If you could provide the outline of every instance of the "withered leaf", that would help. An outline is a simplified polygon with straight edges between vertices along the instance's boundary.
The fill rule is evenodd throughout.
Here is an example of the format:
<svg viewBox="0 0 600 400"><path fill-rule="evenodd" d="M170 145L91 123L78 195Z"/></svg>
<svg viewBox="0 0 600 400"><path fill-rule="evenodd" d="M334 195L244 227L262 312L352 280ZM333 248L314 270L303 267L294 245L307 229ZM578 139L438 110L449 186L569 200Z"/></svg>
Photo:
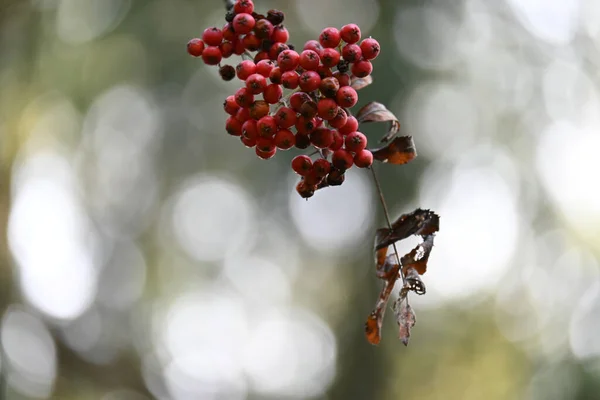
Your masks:
<svg viewBox="0 0 600 400"><path fill-rule="evenodd" d="M393 222L391 231L387 228L381 228L376 233L376 238L375 251L385 247L389 247L393 243L405 239L413 235L419 235L424 236L433 234L439 230L439 216L432 211L419 208L410 213L404 214Z"/></svg>
<svg viewBox="0 0 600 400"><path fill-rule="evenodd" d="M396 135L400 128L400 123L396 116L382 104L377 102L370 102L361 108L357 114L356 117L359 123L378 122L390 122L390 127L387 133L380 141L382 143L387 143Z"/></svg>
<svg viewBox="0 0 600 400"><path fill-rule="evenodd" d="M396 316L397 322L399 326L399 337L404 345L407 346L408 344L411 332L411 328L415 325L416 321L416 317L414 312L408 302L398 301L394 304L394 309Z"/></svg>
<svg viewBox="0 0 600 400"><path fill-rule="evenodd" d="M411 136L400 136L402 137L397 137L390 143L380 148L375 149L371 149L374 159L386 163L398 165L406 164L414 159L417 155L413 140Z"/></svg>
<svg viewBox="0 0 600 400"><path fill-rule="evenodd" d="M408 291L413 291L419 295L422 295L426 293L426 289L425 285L421 279L417 270L411 267L406 267L403 263L403 267L405 268L405 287L403 287L401 291L402 296L402 291L406 290L406 295Z"/></svg>
<svg viewBox="0 0 600 400"><path fill-rule="evenodd" d="M401 262L403 267L403 273L407 276L409 270L413 270L417 272L421 275L425 273L427 268L427 264L431 251L433 247L433 239L434 237L433 234L424 236L424 241L412 250L407 254L401 258Z"/></svg>
<svg viewBox="0 0 600 400"><path fill-rule="evenodd" d="M388 257L385 264L389 265L390 269L384 272L382 279L384 279L384 283L376 303L375 307L367 319L365 326L365 332L367 340L372 344L377 345L381 339L381 328L386 306L395 284L399 276L399 264L390 264L390 258Z"/></svg>
<svg viewBox="0 0 600 400"><path fill-rule="evenodd" d="M371 75L368 75L368 76L364 78L360 78L353 76L351 78L351 87L355 89L355 90L359 90L369 85L373 82L373 79Z"/></svg>

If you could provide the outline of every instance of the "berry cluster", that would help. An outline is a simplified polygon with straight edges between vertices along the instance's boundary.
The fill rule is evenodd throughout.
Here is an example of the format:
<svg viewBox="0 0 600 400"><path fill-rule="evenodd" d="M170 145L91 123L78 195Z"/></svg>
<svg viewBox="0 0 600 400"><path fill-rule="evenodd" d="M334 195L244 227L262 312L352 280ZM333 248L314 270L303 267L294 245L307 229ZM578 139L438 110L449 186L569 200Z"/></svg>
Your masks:
<svg viewBox="0 0 600 400"><path fill-rule="evenodd" d="M358 131L359 123L349 109L358 103L358 93L352 85L355 78L367 78L373 70L371 61L379 55L380 44L373 38L361 39L361 29L355 24L347 24L340 29L329 27L324 29L317 40L309 40L299 52L289 42L289 32L282 24L285 15L280 11L270 10L265 16L255 12L252 0L237 0L226 16L226 23L223 28L212 27L204 30L202 37L189 40L188 53L203 60L206 65L218 65L220 75L226 82L237 77L244 85L225 99L224 108L229 117L224 125L228 133L239 137L244 145L254 149L259 158L268 159L274 156L278 150L287 150L293 147L300 149L312 148L315 161L308 155L297 155L292 161L292 169L302 177L296 188L303 198L311 197L318 188L343 184L345 171L355 165L360 168L372 166L373 154L367 147L367 137ZM244 59L236 65L221 65L222 60L236 54Z"/></svg>

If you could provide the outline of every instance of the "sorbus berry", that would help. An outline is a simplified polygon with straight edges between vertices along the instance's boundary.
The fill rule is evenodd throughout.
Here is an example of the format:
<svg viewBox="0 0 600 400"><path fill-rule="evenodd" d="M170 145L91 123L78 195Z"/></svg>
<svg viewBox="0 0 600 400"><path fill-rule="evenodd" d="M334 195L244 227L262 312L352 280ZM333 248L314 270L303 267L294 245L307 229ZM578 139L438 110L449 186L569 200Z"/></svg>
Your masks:
<svg viewBox="0 0 600 400"><path fill-rule="evenodd" d="M333 48L325 48L321 57L321 63L325 66L330 68L333 67L337 66L340 60L340 54L337 49Z"/></svg>
<svg viewBox="0 0 600 400"><path fill-rule="evenodd" d="M271 71L269 77L270 81L275 84L281 84L282 82L282 73L280 68L278 67L274 67Z"/></svg>
<svg viewBox="0 0 600 400"><path fill-rule="evenodd" d="M333 141L329 147L329 150L334 151L338 150L342 148L344 144L344 139L342 135L337 130L333 130Z"/></svg>
<svg viewBox="0 0 600 400"><path fill-rule="evenodd" d="M360 168L366 168L371 166L373 162L373 155L371 151L367 149L364 149L359 152L356 153L353 160L355 165Z"/></svg>
<svg viewBox="0 0 600 400"><path fill-rule="evenodd" d="M266 19L270 21L273 25L278 25L282 23L284 19L284 13L278 10L272 9L267 12L267 14Z"/></svg>
<svg viewBox="0 0 600 400"><path fill-rule="evenodd" d="M224 65L219 69L219 73L221 77L224 81L231 81L235 76L236 75L234 67L230 65Z"/></svg>
<svg viewBox="0 0 600 400"><path fill-rule="evenodd" d="M290 96L289 103L291 107L294 111L299 112L301 108L302 105L306 102L311 100L310 96L307 93L303 92L298 92L294 93Z"/></svg>
<svg viewBox="0 0 600 400"><path fill-rule="evenodd" d="M257 69L256 65L253 61L249 60L245 60L241 62L236 66L236 74L239 79L244 81L251 75L256 73L256 69Z"/></svg>
<svg viewBox="0 0 600 400"><path fill-rule="evenodd" d="M362 133L357 131L351 133L346 136L344 141L345 145L345 149L352 152L357 153L366 148L367 142L367 137Z"/></svg>
<svg viewBox="0 0 600 400"><path fill-rule="evenodd" d="M222 27L223 40L226 40L232 42L237 38L237 36L235 32L231 23L227 23Z"/></svg>
<svg viewBox="0 0 600 400"><path fill-rule="evenodd" d="M321 57L323 53L324 48L323 47L318 41L314 40L310 40L305 43L303 50L310 50L314 51Z"/></svg>
<svg viewBox="0 0 600 400"><path fill-rule="evenodd" d="M370 61L366 60L360 60L352 65L351 71L353 75L359 78L363 78L371 74L373 67Z"/></svg>
<svg viewBox="0 0 600 400"><path fill-rule="evenodd" d="M325 48L334 48L338 46L341 40L340 32L337 28L330 27L323 29L319 37L319 43Z"/></svg>
<svg viewBox="0 0 600 400"><path fill-rule="evenodd" d="M262 152L268 152L272 151L276 147L273 142L273 138L268 138L258 137L256 141L256 147Z"/></svg>
<svg viewBox="0 0 600 400"><path fill-rule="evenodd" d="M284 72L281 76L281 83L284 88L289 89L296 89L298 86L300 82L300 77L296 71L292 70L293 71L288 71Z"/></svg>
<svg viewBox="0 0 600 400"><path fill-rule="evenodd" d="M205 48L205 44L202 40L198 38L195 38L190 40L187 44L187 52L191 55L195 57L197 57L201 56Z"/></svg>
<svg viewBox="0 0 600 400"><path fill-rule="evenodd" d="M300 77L299 85L302 90L306 92L311 92L318 89L321 81L321 78L317 72L313 71L304 71Z"/></svg>
<svg viewBox="0 0 600 400"><path fill-rule="evenodd" d="M249 108L240 108L237 113L236 112L235 118L242 123L246 122L246 121L251 119L249 111Z"/></svg>
<svg viewBox="0 0 600 400"><path fill-rule="evenodd" d="M273 70L275 66L274 62L268 59L267 59L259 61L256 65L256 68L255 73L261 74L262 75L266 78L270 77L270 74L272 70Z"/></svg>
<svg viewBox="0 0 600 400"><path fill-rule="evenodd" d="M252 0L237 0L234 5L233 7L233 11L237 14L246 13L251 15L254 10L254 5Z"/></svg>
<svg viewBox="0 0 600 400"><path fill-rule="evenodd" d="M348 117L346 112L343 108L339 107L338 108L337 113L335 117L332 119L328 121L329 125L333 128L339 129L340 128L344 126L347 122Z"/></svg>
<svg viewBox="0 0 600 400"><path fill-rule="evenodd" d="M321 177L325 177L330 171L331 169L331 165L329 161L323 158L322 158L315 160L313 163L313 170L317 176Z"/></svg>
<svg viewBox="0 0 600 400"><path fill-rule="evenodd" d="M232 22L232 26L237 34L248 34L254 27L256 22L250 13L238 13L234 18Z"/></svg>
<svg viewBox="0 0 600 400"><path fill-rule="evenodd" d="M282 150L287 150L295 145L295 137L294 133L287 129L281 129L276 132L274 139L274 143L276 147Z"/></svg>
<svg viewBox="0 0 600 400"><path fill-rule="evenodd" d="M327 67L324 65L319 65L319 66L316 71L319 75L321 79L334 76L332 71L331 68Z"/></svg>
<svg viewBox="0 0 600 400"><path fill-rule="evenodd" d="M212 46L206 46L201 56L204 63L208 65L218 65L222 59L222 54L219 48L220 47Z"/></svg>
<svg viewBox="0 0 600 400"><path fill-rule="evenodd" d="M223 104L224 109L227 114L234 116L240 108L240 106L236 103L235 98L232 94L226 98L226 99Z"/></svg>
<svg viewBox="0 0 600 400"><path fill-rule="evenodd" d="M261 19L256 22L254 29L254 33L255 32L257 37L261 39L270 39L273 33L274 29L274 27L272 23L266 19Z"/></svg>
<svg viewBox="0 0 600 400"><path fill-rule="evenodd" d="M340 133L345 136L349 134L358 130L359 124L358 120L353 116L348 116L347 120L345 124L345 125L340 128L338 128Z"/></svg>
<svg viewBox="0 0 600 400"><path fill-rule="evenodd" d="M301 180L296 186L296 190L299 195L303 198L307 199L313 196L316 190L316 186L307 184L305 181Z"/></svg>
<svg viewBox="0 0 600 400"><path fill-rule="evenodd" d="M334 169L327 175L326 182L331 186L338 186L342 185L345 179L345 175L343 170Z"/></svg>
<svg viewBox="0 0 600 400"><path fill-rule="evenodd" d="M294 125L297 119L296 114L293 110L287 107L280 107L277 111L273 116L277 125L281 128L287 129Z"/></svg>
<svg viewBox="0 0 600 400"><path fill-rule="evenodd" d="M277 84L270 84L265 88L263 93L263 97L265 101L271 104L274 104L281 100L281 99L283 95L283 90L281 86Z"/></svg>
<svg viewBox="0 0 600 400"><path fill-rule="evenodd" d="M339 89L340 85L338 81L335 77L327 77L322 79L319 86L319 90L325 97L334 98L336 94Z"/></svg>
<svg viewBox="0 0 600 400"><path fill-rule="evenodd" d="M260 48L261 44L261 39L257 37L255 33L254 32L250 32L244 36L242 40L242 42L246 50L251 51L251 52L256 51Z"/></svg>
<svg viewBox="0 0 600 400"><path fill-rule="evenodd" d="M344 171L351 168L353 164L353 155L347 150L343 149L339 149L334 151L332 155L332 163L334 167L340 170Z"/></svg>
<svg viewBox="0 0 600 400"><path fill-rule="evenodd" d="M306 155L298 155L292 159L291 164L292 170L298 174L304 176L308 174L312 169L312 160Z"/></svg>
<svg viewBox="0 0 600 400"><path fill-rule="evenodd" d="M253 59L255 63L257 63L263 60L270 60L270 58L268 52L264 51L261 51L257 53Z"/></svg>
<svg viewBox="0 0 600 400"><path fill-rule="evenodd" d="M272 158L276 153L278 148L274 147L269 151L264 151L260 150L257 142L257 146L255 148L255 152L258 157L265 160Z"/></svg>
<svg viewBox="0 0 600 400"><path fill-rule="evenodd" d="M335 72L334 71L333 77L335 77L338 81L340 87L347 86L351 85L351 80L350 75L346 74L347 73L342 73L341 74L339 70Z"/></svg>
<svg viewBox="0 0 600 400"><path fill-rule="evenodd" d="M337 115L338 109L338 105L334 99L328 98L324 98L319 100L317 104L318 114L322 119L328 121L332 119Z"/></svg>
<svg viewBox="0 0 600 400"><path fill-rule="evenodd" d="M263 92L267 85L267 79L262 75L256 73L249 76L246 80L246 88L253 94L259 94Z"/></svg>
<svg viewBox="0 0 600 400"><path fill-rule="evenodd" d="M337 104L345 108L349 108L355 105L358 101L358 95L355 89L350 86L344 86L339 89L336 95Z"/></svg>
<svg viewBox="0 0 600 400"><path fill-rule="evenodd" d="M303 177L303 182L307 185L315 187L320 184L323 180L323 177L319 176L314 170L314 167L313 170Z"/></svg>
<svg viewBox="0 0 600 400"><path fill-rule="evenodd" d="M305 149L309 147L311 143L309 134L298 132L295 136L296 144L295 142L295 147L299 149Z"/></svg>
<svg viewBox="0 0 600 400"><path fill-rule="evenodd" d="M240 138L242 142L246 147L251 148L255 146L256 144L256 140L254 137L253 139L247 138L242 135Z"/></svg>
<svg viewBox="0 0 600 400"><path fill-rule="evenodd" d="M361 37L361 31L358 25L354 24L347 24L342 27L340 31L341 39L345 42L349 44L357 43Z"/></svg>
<svg viewBox="0 0 600 400"><path fill-rule="evenodd" d="M211 46L219 46L223 39L223 34L222 30L216 27L209 27L204 30L202 37L202 39L206 45Z"/></svg>
<svg viewBox="0 0 600 400"><path fill-rule="evenodd" d="M287 71L294 70L298 66L299 62L299 56L297 52L293 50L283 50L277 57L277 61L279 66L282 71Z"/></svg>
<svg viewBox="0 0 600 400"><path fill-rule="evenodd" d="M235 38L233 42L232 41L234 48L234 54L238 55L242 55L246 50L244 44L243 45L243 40L239 38Z"/></svg>
<svg viewBox="0 0 600 400"><path fill-rule="evenodd" d="M296 129L298 133L309 134L316 128L317 124L317 122L315 118L307 118L303 116L301 116L297 118L295 125Z"/></svg>
<svg viewBox="0 0 600 400"><path fill-rule="evenodd" d="M361 41L360 46L362 51L362 55L365 60L370 60L374 59L379 55L380 49L380 45L377 40L372 38L368 38Z"/></svg>
<svg viewBox="0 0 600 400"><path fill-rule="evenodd" d="M287 29L282 25L277 25L279 26L275 26L271 35L271 39L275 42L286 43L289 39L289 33Z"/></svg>
<svg viewBox="0 0 600 400"><path fill-rule="evenodd" d="M320 61L320 57L315 51L311 50L305 50L300 54L299 65L305 70L315 70L318 68Z"/></svg>
<svg viewBox="0 0 600 400"><path fill-rule="evenodd" d="M342 49L342 56L344 60L350 62L348 63L353 63L361 59L362 55L362 51L359 45L355 44L346 44Z"/></svg>
<svg viewBox="0 0 600 400"><path fill-rule="evenodd" d="M261 100L257 100L252 103L252 104L249 109L251 118L257 120L269 114L270 108L270 107L267 101Z"/></svg>
<svg viewBox="0 0 600 400"><path fill-rule="evenodd" d="M219 46L220 51L221 49L222 57L225 58L229 58L234 52L234 45L233 43L228 41L223 41ZM235 77L235 68L233 76Z"/></svg>
<svg viewBox="0 0 600 400"><path fill-rule="evenodd" d="M310 140L312 144L316 147L321 149L328 148L332 143L334 139L332 130L324 127L321 127L316 129L310 133Z"/></svg>
<svg viewBox="0 0 600 400"><path fill-rule="evenodd" d="M257 121L257 125L258 133L259 137L272 139L277 130L277 125L273 117L268 115L261 118Z"/></svg>
<svg viewBox="0 0 600 400"><path fill-rule="evenodd" d="M242 136L247 137L245 138L256 140L258 137L258 132L257 123L254 119L249 119L242 124Z"/></svg>
<svg viewBox="0 0 600 400"><path fill-rule="evenodd" d="M242 132L242 123L234 117L230 116L226 121L225 127L227 132L231 135L236 136L241 136Z"/></svg>
<svg viewBox="0 0 600 400"><path fill-rule="evenodd" d="M247 87L242 87L236 91L235 96L236 103L241 107L244 108L248 108L254 101L254 96L251 91L246 88Z"/></svg>
<svg viewBox="0 0 600 400"><path fill-rule="evenodd" d="M318 113L318 108L317 103L311 100L308 101L302 104L299 111L300 115L304 116L306 118L310 119L315 117Z"/></svg>
<svg viewBox="0 0 600 400"><path fill-rule="evenodd" d="M289 50L289 46L283 43L275 42L270 48L268 52L269 54L269 58L272 60L277 60L280 53L284 51L285 50Z"/></svg>

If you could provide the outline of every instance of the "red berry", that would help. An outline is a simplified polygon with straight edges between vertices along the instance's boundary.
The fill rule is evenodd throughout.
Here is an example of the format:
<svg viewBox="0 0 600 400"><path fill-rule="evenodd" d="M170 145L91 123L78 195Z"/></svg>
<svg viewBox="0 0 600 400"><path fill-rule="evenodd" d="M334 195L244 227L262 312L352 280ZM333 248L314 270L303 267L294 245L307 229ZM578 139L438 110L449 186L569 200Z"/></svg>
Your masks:
<svg viewBox="0 0 600 400"><path fill-rule="evenodd" d="M318 89L321 81L321 78L317 72L313 71L304 71L300 77L299 87L305 92L311 92Z"/></svg>
<svg viewBox="0 0 600 400"><path fill-rule="evenodd" d="M268 54L269 52L269 58L272 60L277 60L280 53L284 51L285 50L289 50L289 46L283 43L274 43L269 49Z"/></svg>
<svg viewBox="0 0 600 400"><path fill-rule="evenodd" d="M319 75L321 79L334 76L332 71L331 68L328 67L324 65L319 65L319 66L316 71Z"/></svg>
<svg viewBox="0 0 600 400"><path fill-rule="evenodd" d="M326 181L328 185L333 186L338 186L344 183L345 177L344 170L335 169L330 172L327 176Z"/></svg>
<svg viewBox="0 0 600 400"><path fill-rule="evenodd" d="M358 101L358 95L355 89L350 86L344 86L339 89L336 95L336 98L338 105L345 108L349 108L355 105Z"/></svg>
<svg viewBox="0 0 600 400"><path fill-rule="evenodd" d="M334 48L338 46L341 40L341 36L339 31L337 28L330 27L323 29L319 37L319 43L325 48Z"/></svg>
<svg viewBox="0 0 600 400"><path fill-rule="evenodd" d="M331 165L329 161L323 158L322 158L315 160L313 164L313 170L317 176L321 177L325 177L330 171L331 169Z"/></svg>
<svg viewBox="0 0 600 400"><path fill-rule="evenodd" d="M264 60L270 60L270 58L268 52L265 51L261 51L257 53L253 59L255 63L257 63Z"/></svg>
<svg viewBox="0 0 600 400"><path fill-rule="evenodd" d="M330 151L334 151L338 150L342 148L344 144L344 139L342 135L337 130L333 130L333 141L329 147Z"/></svg>
<svg viewBox="0 0 600 400"><path fill-rule="evenodd" d="M254 5L252 0L237 0L234 5L233 8L234 13L237 14L246 13L251 15L254 10Z"/></svg>
<svg viewBox="0 0 600 400"><path fill-rule="evenodd" d="M228 96L223 104L225 112L230 115L235 116L237 112L240 108L240 106L236 103L235 98L233 95L229 95L231 96Z"/></svg>
<svg viewBox="0 0 600 400"><path fill-rule="evenodd" d="M345 42L349 44L357 43L361 37L361 32L359 26L355 24L348 24L343 26L340 31L341 39Z"/></svg>
<svg viewBox="0 0 600 400"><path fill-rule="evenodd" d="M357 131L351 133L346 136L344 141L345 145L345 149L354 153L357 153L361 151L366 148L367 142L367 137L362 133Z"/></svg>
<svg viewBox="0 0 600 400"><path fill-rule="evenodd" d="M256 140L258 137L258 132L257 123L254 119L249 119L242 124L242 136L243 136L249 139Z"/></svg>
<svg viewBox="0 0 600 400"><path fill-rule="evenodd" d="M342 58L350 63L353 63L361 59L362 55L362 51L359 45L355 44L346 44L342 49Z"/></svg>
<svg viewBox="0 0 600 400"><path fill-rule="evenodd" d="M230 116L226 121L226 130L230 135L237 136L241 136L242 132L242 123L232 116Z"/></svg>
<svg viewBox="0 0 600 400"><path fill-rule="evenodd" d="M223 36L223 40L226 40L232 42L237 38L237 36L231 24L232 23L227 23L223 26L222 30Z"/></svg>
<svg viewBox="0 0 600 400"><path fill-rule="evenodd" d="M251 148L255 146L256 145L256 141L255 137L254 139L247 138L242 135L240 138L242 142L246 147Z"/></svg>
<svg viewBox="0 0 600 400"><path fill-rule="evenodd" d="M338 128L340 133L345 136L349 134L358 130L359 126L358 120L353 116L349 116L344 126L340 128Z"/></svg>
<svg viewBox="0 0 600 400"><path fill-rule="evenodd" d="M375 59L379 55L380 49L380 45L374 38L368 38L363 40L360 44L361 49L363 58L367 60Z"/></svg>
<svg viewBox="0 0 600 400"><path fill-rule="evenodd" d="M256 148L263 152L269 152L276 148L272 138L264 138L258 137L256 141Z"/></svg>
<svg viewBox="0 0 600 400"><path fill-rule="evenodd" d="M271 40L274 42L286 43L289 39L289 33L287 29L283 26L281 25L277 25L279 26L275 26L273 31L271 35Z"/></svg>
<svg viewBox="0 0 600 400"><path fill-rule="evenodd" d="M313 196L317 188L315 185L309 185L306 181L302 180L297 184L296 189L297 193L303 198L307 199Z"/></svg>
<svg viewBox="0 0 600 400"><path fill-rule="evenodd" d="M272 158L276 153L278 148L274 147L268 151L262 151L258 146L258 142L255 148L255 152L258 157L266 160Z"/></svg>
<svg viewBox="0 0 600 400"><path fill-rule="evenodd" d="M367 149L363 149L355 155L353 160L355 165L360 168L366 168L371 166L373 162L373 155L371 151Z"/></svg>
<svg viewBox="0 0 600 400"><path fill-rule="evenodd" d="M334 151L332 155L332 163L334 167L340 170L344 171L351 168L353 164L353 155L348 151L344 149L339 149Z"/></svg>
<svg viewBox="0 0 600 400"><path fill-rule="evenodd" d="M298 132L295 136L296 144L295 142L295 147L299 149L305 149L309 147L311 143L309 134L302 133Z"/></svg>
<svg viewBox="0 0 600 400"><path fill-rule="evenodd" d="M264 100L270 104L274 104L281 100L281 99L283 95L283 90L281 86L277 84L270 84L264 89L263 96Z"/></svg>
<svg viewBox="0 0 600 400"><path fill-rule="evenodd" d="M340 59L340 54L337 49L333 48L325 48L321 57L321 61L323 65L330 68L335 66L339 63Z"/></svg>
<svg viewBox="0 0 600 400"><path fill-rule="evenodd" d="M321 58L324 49L323 47L318 41L314 40L310 40L305 43L303 50L310 50L315 51Z"/></svg>
<svg viewBox="0 0 600 400"><path fill-rule="evenodd" d="M270 81L275 84L281 84L282 82L282 73L280 68L278 67L274 67L271 71L269 77Z"/></svg>
<svg viewBox="0 0 600 400"><path fill-rule="evenodd" d="M323 120L329 120L333 119L337 115L338 109L338 105L334 99L328 98L324 98L319 100L317 104L318 114Z"/></svg>
<svg viewBox="0 0 600 400"><path fill-rule="evenodd" d="M351 70L352 74L357 77L359 78L363 78L371 74L373 67L370 61L366 60L360 60L352 65Z"/></svg>
<svg viewBox="0 0 600 400"><path fill-rule="evenodd" d="M220 47L212 46L207 46L202 53L202 58L205 64L210 65L218 65L222 59L222 54L219 48Z"/></svg>
<svg viewBox="0 0 600 400"><path fill-rule="evenodd" d="M245 49L251 52L257 51L260 48L261 44L261 39L257 37L255 33L254 32L250 32L244 36L242 40L243 46L244 44Z"/></svg>
<svg viewBox="0 0 600 400"><path fill-rule="evenodd" d="M346 112L343 108L339 107L338 108L336 116L332 119L328 121L329 125L333 128L339 129L347 123L348 117Z"/></svg>
<svg viewBox="0 0 600 400"><path fill-rule="evenodd" d="M312 160L306 155L298 155L292 159L291 166L294 172L302 176L307 175L312 169Z"/></svg>
<svg viewBox="0 0 600 400"><path fill-rule="evenodd" d="M223 58L227 58L231 56L234 52L234 45L233 43L228 41L223 41L219 46L220 51L221 49L222 56ZM234 71L234 77L235 75L235 69Z"/></svg>
<svg viewBox="0 0 600 400"><path fill-rule="evenodd" d="M303 182L307 185L312 186L310 187L315 187L320 184L323 180L323 177L319 176L314 170L313 166L313 170L303 177Z"/></svg>
<svg viewBox="0 0 600 400"><path fill-rule="evenodd" d="M316 70L319 65L320 61L320 57L315 51L311 50L304 50L300 55L299 61L299 65L305 70Z"/></svg>
<svg viewBox="0 0 600 400"><path fill-rule="evenodd" d="M274 139L274 143L279 149L283 150L287 150L295 145L295 135L290 130L286 129L281 129L276 132Z"/></svg>
<svg viewBox="0 0 600 400"><path fill-rule="evenodd" d="M277 124L272 116L267 115L263 117L258 120L257 125L258 133L259 137L272 139L277 130Z"/></svg>
<svg viewBox="0 0 600 400"><path fill-rule="evenodd" d="M205 44L202 40L198 38L194 38L189 41L187 45L187 50L189 54L195 57L197 57L201 56L205 48Z"/></svg>
<svg viewBox="0 0 600 400"><path fill-rule="evenodd" d="M314 131L317 126L317 120L314 118L307 118L303 116L301 116L297 118L295 125L296 129L298 133L307 134L307 135Z"/></svg>
<svg viewBox="0 0 600 400"><path fill-rule="evenodd" d="M325 97L334 98L340 86L338 80L334 77L327 77L322 79L319 86L319 90Z"/></svg>
<svg viewBox="0 0 600 400"><path fill-rule="evenodd" d="M299 62L299 56L297 52L293 50L288 49L281 52L277 57L277 61L279 66L282 71L287 71L294 70L298 66Z"/></svg>
<svg viewBox="0 0 600 400"><path fill-rule="evenodd" d="M316 129L310 133L310 139L312 144L316 147L321 149L328 148L332 144L334 139L333 135L333 131L325 127L321 127Z"/></svg>
<svg viewBox="0 0 600 400"><path fill-rule="evenodd" d="M271 73L275 66L274 62L270 60L267 59L259 61L256 65L256 68L255 73L261 74L262 75L267 78L269 77Z"/></svg>
<svg viewBox="0 0 600 400"><path fill-rule="evenodd" d="M305 102L311 101L310 97L307 93L303 92L297 92L293 94L292 95L289 100L289 103L291 107L294 111L299 112L302 106Z"/></svg>
<svg viewBox="0 0 600 400"><path fill-rule="evenodd" d="M238 38L237 38L232 42L234 46L234 54L238 55L242 55L246 50L242 39Z"/></svg>
<svg viewBox="0 0 600 400"><path fill-rule="evenodd" d="M246 122L247 120L251 119L250 115L249 108L240 108L237 113L236 112L235 118L242 123Z"/></svg>
<svg viewBox="0 0 600 400"><path fill-rule="evenodd" d="M311 100L310 100L306 102L301 106L299 111L301 115L308 119L314 118L318 113L318 108L317 103Z"/></svg>
<svg viewBox="0 0 600 400"><path fill-rule="evenodd" d="M258 100L253 102L249 109L251 118L257 120L269 114L270 108L269 104L265 101L261 100Z"/></svg>
<svg viewBox="0 0 600 400"><path fill-rule="evenodd" d="M351 80L350 75L349 75L345 73L341 73L337 70L333 75L338 81L340 87L347 86L351 85Z"/></svg>
<svg viewBox="0 0 600 400"><path fill-rule="evenodd" d="M277 125L281 128L285 128L285 129L289 128L295 124L297 118L295 112L291 109L287 107L282 107L277 110L274 116L275 121Z"/></svg>
<svg viewBox="0 0 600 400"><path fill-rule="evenodd" d="M244 87L237 90L234 96L235 96L236 103L241 107L246 108L250 107L254 101L254 95L245 87Z"/></svg>
<svg viewBox="0 0 600 400"><path fill-rule="evenodd" d="M273 33L274 29L274 27L272 23L266 19L261 19L256 22L254 29L254 33L255 32L257 37L261 39L270 39Z"/></svg>
<svg viewBox="0 0 600 400"><path fill-rule="evenodd" d="M248 34L254 28L255 24L255 20L250 13L240 13L235 16L233 20L232 25L234 29L237 34Z"/></svg>
<svg viewBox="0 0 600 400"><path fill-rule="evenodd" d="M211 46L219 46L223 39L223 34L222 30L216 27L209 27L204 30L202 37L202 39L206 45Z"/></svg>
<svg viewBox="0 0 600 400"><path fill-rule="evenodd" d="M257 69L256 65L253 61L249 60L245 60L241 62L236 66L236 74L238 78L245 81L249 76L256 73L256 69Z"/></svg>
<svg viewBox="0 0 600 400"><path fill-rule="evenodd" d="M289 89L296 89L298 86L300 81L300 77L296 71L292 70L291 71L287 71L282 74L281 79L281 83L284 88Z"/></svg>
<svg viewBox="0 0 600 400"><path fill-rule="evenodd" d="M267 79L262 75L256 73L249 76L246 80L246 88L253 94L259 94L263 92L267 85Z"/></svg>

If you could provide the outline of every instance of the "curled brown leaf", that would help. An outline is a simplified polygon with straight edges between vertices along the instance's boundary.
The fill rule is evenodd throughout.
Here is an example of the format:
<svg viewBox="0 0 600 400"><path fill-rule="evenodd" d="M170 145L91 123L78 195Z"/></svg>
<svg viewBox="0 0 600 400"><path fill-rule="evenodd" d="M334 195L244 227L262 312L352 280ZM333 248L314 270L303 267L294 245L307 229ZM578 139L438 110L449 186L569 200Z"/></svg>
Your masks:
<svg viewBox="0 0 600 400"><path fill-rule="evenodd" d="M404 345L407 346L408 344L411 332L411 328L415 325L416 321L416 317L414 312L408 302L404 301L397 301L394 305L394 309L396 316L397 322L399 326L399 337Z"/></svg>
<svg viewBox="0 0 600 400"><path fill-rule="evenodd" d="M359 123L378 122L389 122L390 124L388 131L380 141L382 143L387 143L396 136L400 128L400 123L396 116L382 104L377 102L370 102L361 108L357 114L356 117Z"/></svg>
<svg viewBox="0 0 600 400"><path fill-rule="evenodd" d="M360 78L353 76L351 78L351 87L355 89L355 90L359 90L369 85L373 82L373 79L371 75L368 76L364 78Z"/></svg>
<svg viewBox="0 0 600 400"><path fill-rule="evenodd" d="M413 140L411 136L400 136L402 137L397 137L390 143L382 147L375 149L371 149L374 159L375 159L381 162L399 165L405 164L413 160L417 155Z"/></svg>

